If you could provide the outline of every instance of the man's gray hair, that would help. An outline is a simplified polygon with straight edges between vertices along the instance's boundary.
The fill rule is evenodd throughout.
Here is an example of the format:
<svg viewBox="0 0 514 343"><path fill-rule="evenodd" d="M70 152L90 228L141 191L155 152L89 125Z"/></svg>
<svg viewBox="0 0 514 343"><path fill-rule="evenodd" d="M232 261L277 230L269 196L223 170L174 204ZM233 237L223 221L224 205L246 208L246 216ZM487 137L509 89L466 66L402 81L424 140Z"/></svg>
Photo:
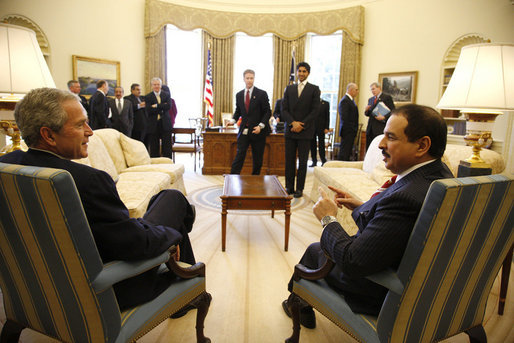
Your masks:
<svg viewBox="0 0 514 343"><path fill-rule="evenodd" d="M255 77L255 71L251 69L246 69L243 73L243 77L247 74L249 73L254 75Z"/></svg>
<svg viewBox="0 0 514 343"><path fill-rule="evenodd" d="M15 119L22 136L27 146L32 147L36 146L40 140L40 127L47 127L56 132L61 130L68 118L67 113L62 106L64 102L73 100L80 101L77 95L69 92L53 88L38 88L30 91L16 106L14 113Z"/></svg>
<svg viewBox="0 0 514 343"><path fill-rule="evenodd" d="M370 84L370 89L373 85L374 86L381 89L381 87L380 83L376 82L374 82Z"/></svg>
<svg viewBox="0 0 514 343"><path fill-rule="evenodd" d="M347 92L350 91L350 90L358 87L357 84L353 83L349 83L347 86Z"/></svg>
<svg viewBox="0 0 514 343"><path fill-rule="evenodd" d="M151 79L151 83L155 81L159 81L162 86L162 80L158 77L154 77Z"/></svg>

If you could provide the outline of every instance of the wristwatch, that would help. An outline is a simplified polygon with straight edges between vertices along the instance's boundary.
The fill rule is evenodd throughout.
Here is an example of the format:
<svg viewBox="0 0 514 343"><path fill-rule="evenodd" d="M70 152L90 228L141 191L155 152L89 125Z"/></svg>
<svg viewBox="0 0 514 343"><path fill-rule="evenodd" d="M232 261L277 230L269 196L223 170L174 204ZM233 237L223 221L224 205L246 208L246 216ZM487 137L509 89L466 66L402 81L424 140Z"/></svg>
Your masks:
<svg viewBox="0 0 514 343"><path fill-rule="evenodd" d="M324 216L321 220L322 227L324 228L329 224L333 222L337 222L337 221L336 217L328 215L326 216Z"/></svg>

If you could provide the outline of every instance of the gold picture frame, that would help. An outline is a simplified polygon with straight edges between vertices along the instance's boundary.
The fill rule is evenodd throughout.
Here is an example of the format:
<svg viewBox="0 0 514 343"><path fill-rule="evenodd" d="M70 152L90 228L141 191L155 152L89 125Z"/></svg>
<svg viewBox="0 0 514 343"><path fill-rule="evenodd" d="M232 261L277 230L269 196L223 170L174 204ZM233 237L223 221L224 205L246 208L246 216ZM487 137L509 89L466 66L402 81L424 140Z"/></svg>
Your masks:
<svg viewBox="0 0 514 343"><path fill-rule="evenodd" d="M120 61L115 61L72 55L73 75L73 79L78 81L81 86L81 90L80 94L88 98L96 92L96 81L103 79L107 81L109 85L109 96L114 96L114 89L117 85L121 85L120 70Z"/></svg>
<svg viewBox="0 0 514 343"><path fill-rule="evenodd" d="M382 87L382 92L389 95L393 98L395 105L402 105L416 102L416 95L417 87L418 71L411 71L407 72L383 73L379 73L379 82Z"/></svg>

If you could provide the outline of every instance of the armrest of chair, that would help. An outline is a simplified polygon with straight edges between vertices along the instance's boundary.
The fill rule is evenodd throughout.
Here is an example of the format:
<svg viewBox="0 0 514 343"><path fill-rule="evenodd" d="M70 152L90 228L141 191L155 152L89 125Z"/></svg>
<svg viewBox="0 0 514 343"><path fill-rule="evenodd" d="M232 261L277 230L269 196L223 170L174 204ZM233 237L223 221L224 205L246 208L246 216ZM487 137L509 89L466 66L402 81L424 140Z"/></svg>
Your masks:
<svg viewBox="0 0 514 343"><path fill-rule="evenodd" d="M301 279L312 280L316 280L321 279L328 275L328 274L332 269L335 263L330 259L327 258L325 264L321 267L317 269L310 269L305 266L301 264L297 264L294 271L293 278L295 281L299 281Z"/></svg>
<svg viewBox="0 0 514 343"><path fill-rule="evenodd" d="M205 277L205 264L201 262L196 263L193 265L184 266L183 263L177 262L174 258L170 258L166 265L172 272L181 278L185 279L189 279L200 276ZM175 246L172 246L169 251L173 256L176 254L177 250Z"/></svg>
<svg viewBox="0 0 514 343"><path fill-rule="evenodd" d="M101 292L118 282L140 274L150 269L168 261L170 258L170 252L167 251L158 256L150 259L139 261L113 261L105 265L103 269L92 282L93 287L97 293Z"/></svg>
<svg viewBox="0 0 514 343"><path fill-rule="evenodd" d="M396 273L393 269L389 269L367 276L366 278L371 281L387 288L393 292L399 295L403 294L404 286L402 282L401 282Z"/></svg>
<svg viewBox="0 0 514 343"><path fill-rule="evenodd" d="M151 164L174 164L173 160L167 157L155 157L151 158Z"/></svg>

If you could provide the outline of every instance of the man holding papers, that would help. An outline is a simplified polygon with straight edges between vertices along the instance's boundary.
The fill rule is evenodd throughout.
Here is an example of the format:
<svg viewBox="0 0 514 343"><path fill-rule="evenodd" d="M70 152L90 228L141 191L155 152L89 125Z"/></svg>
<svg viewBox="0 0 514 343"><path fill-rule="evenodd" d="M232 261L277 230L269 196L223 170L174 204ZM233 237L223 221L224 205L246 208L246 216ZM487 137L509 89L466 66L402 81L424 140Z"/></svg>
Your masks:
<svg viewBox="0 0 514 343"><path fill-rule="evenodd" d="M366 106L365 115L369 117L366 133L366 151L370 144L375 137L383 133L387 121L391 113L391 111L395 109L395 105L391 96L383 93L380 85L378 82L374 82L370 85L370 89L373 95L368 101L368 105Z"/></svg>

